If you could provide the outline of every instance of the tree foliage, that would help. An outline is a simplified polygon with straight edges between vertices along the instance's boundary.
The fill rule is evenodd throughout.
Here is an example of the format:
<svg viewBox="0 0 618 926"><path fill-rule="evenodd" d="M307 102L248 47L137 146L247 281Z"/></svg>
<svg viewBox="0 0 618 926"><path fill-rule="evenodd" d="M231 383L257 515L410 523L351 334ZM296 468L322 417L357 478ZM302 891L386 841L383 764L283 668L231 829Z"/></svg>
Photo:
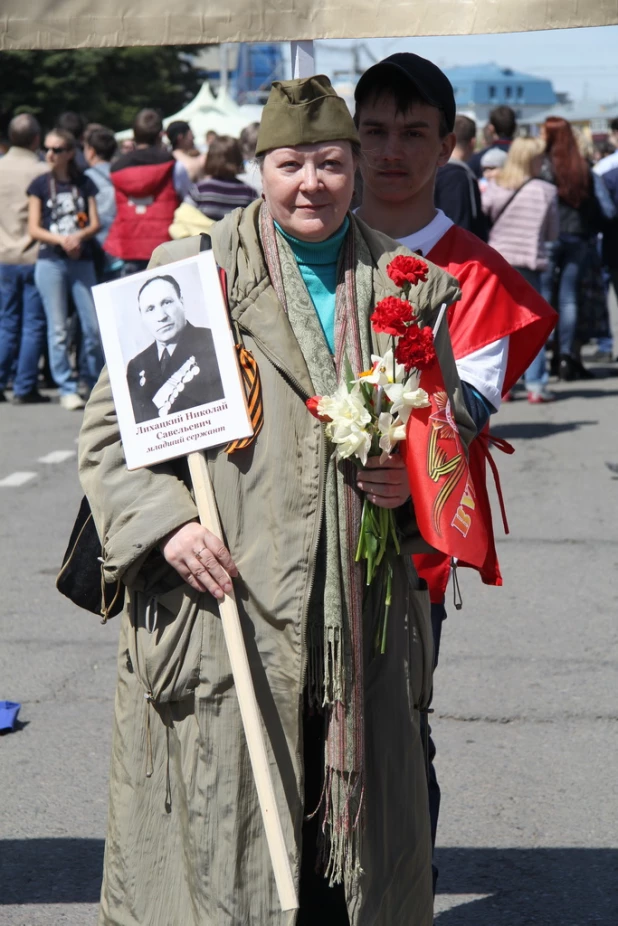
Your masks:
<svg viewBox="0 0 618 926"><path fill-rule="evenodd" d="M81 49L70 51L22 51L0 52L0 129L4 132L11 118L21 112L29 112L35 115L46 129L53 127L58 116L64 111L73 110L84 116L88 122L100 122L116 131L129 127L138 111L145 107L152 107L167 115L173 114L195 96L201 84L200 72L193 67L187 59L188 54L197 52L195 47L133 47L129 48Z"/></svg>

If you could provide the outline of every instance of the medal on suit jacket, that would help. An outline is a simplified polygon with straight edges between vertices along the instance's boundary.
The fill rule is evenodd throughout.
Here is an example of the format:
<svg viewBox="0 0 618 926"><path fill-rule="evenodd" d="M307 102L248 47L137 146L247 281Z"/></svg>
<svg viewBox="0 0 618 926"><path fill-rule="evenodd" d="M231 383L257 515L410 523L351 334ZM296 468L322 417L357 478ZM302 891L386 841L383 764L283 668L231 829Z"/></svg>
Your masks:
<svg viewBox="0 0 618 926"><path fill-rule="evenodd" d="M171 375L155 394L152 400L158 410L159 417L164 417L169 414L174 403L187 384L200 373L200 368L197 363L195 356L191 356L180 368Z"/></svg>

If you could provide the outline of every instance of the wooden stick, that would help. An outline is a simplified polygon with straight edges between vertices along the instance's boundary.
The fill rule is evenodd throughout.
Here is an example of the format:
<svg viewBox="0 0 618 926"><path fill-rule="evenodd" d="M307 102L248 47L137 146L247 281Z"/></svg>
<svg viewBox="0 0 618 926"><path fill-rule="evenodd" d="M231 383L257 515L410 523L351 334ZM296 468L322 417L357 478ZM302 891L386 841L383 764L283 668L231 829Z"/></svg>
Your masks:
<svg viewBox="0 0 618 926"><path fill-rule="evenodd" d="M440 328L448 307L445 302L441 307L438 317L433 327L433 331L434 341L437 336L438 332Z"/></svg>
<svg viewBox="0 0 618 926"><path fill-rule="evenodd" d="M233 589L224 599L219 601L219 609L251 762L282 911L297 909L299 905L280 818L277 807L262 725ZM205 457L200 451L187 455L200 521L204 526L220 539L222 534L217 507Z"/></svg>

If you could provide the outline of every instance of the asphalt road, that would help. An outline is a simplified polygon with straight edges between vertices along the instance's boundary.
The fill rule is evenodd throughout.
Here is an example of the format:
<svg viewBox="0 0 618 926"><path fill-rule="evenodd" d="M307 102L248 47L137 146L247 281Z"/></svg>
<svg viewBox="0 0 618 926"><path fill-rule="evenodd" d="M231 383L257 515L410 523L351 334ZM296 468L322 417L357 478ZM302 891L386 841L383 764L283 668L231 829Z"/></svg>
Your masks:
<svg viewBox="0 0 618 926"><path fill-rule="evenodd" d="M550 406L530 406L521 398L502 409L494 430L515 444L517 455L498 459L512 532L498 543L505 581L502 589L483 588L475 574L461 575L464 610L449 609L436 681L433 723L443 795L438 857L441 872L436 906L438 926L618 926L618 774L618 647L617 518L618 477L605 464L618 461L618 367L597 368L600 378L591 383L558 385L559 401ZM81 416L55 406L14 408L4 404L0 411L0 698L22 702L19 730L0 738L0 926L95 926L104 841L117 631L116 621L101 627L96 617L76 609L55 591L54 580L81 496L75 470L75 442ZM35 474L19 485L4 482L16 472Z"/></svg>

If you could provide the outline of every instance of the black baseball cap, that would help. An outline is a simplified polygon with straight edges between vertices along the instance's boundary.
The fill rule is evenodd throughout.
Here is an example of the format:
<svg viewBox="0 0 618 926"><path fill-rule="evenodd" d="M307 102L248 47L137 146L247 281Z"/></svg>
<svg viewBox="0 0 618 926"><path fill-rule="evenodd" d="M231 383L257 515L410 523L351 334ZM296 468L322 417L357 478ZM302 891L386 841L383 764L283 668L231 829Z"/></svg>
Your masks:
<svg viewBox="0 0 618 926"><path fill-rule="evenodd" d="M415 54L403 52L394 54L369 68L361 77L355 89L355 99L357 103L370 94L372 84L378 76L386 74L395 75L411 84L422 99L441 110L444 114L449 132L453 132L456 113L455 99L452 85L446 76L434 63Z"/></svg>

